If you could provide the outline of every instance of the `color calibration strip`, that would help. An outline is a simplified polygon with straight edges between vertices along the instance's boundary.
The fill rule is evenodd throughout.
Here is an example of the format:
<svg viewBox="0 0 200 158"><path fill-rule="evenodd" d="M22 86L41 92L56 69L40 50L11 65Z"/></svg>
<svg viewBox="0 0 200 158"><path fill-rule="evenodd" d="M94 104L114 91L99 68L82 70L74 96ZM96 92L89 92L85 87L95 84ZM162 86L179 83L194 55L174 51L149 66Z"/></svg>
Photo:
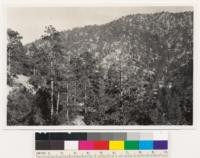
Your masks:
<svg viewBox="0 0 200 158"><path fill-rule="evenodd" d="M124 141L116 140L114 141L37 141L36 144L36 150L167 150L168 148L168 141L166 140L153 141L149 140L139 141L130 140Z"/></svg>
<svg viewBox="0 0 200 158"><path fill-rule="evenodd" d="M106 155L108 157L116 156L120 155L124 157L136 157L138 156L142 158L143 156L148 157L155 157L156 153L158 157L167 157L168 147L168 134L165 132L150 132L152 133L145 132L141 133L140 131L136 133L35 133L35 149L37 158L44 157L47 152L52 154L56 157L55 155L63 155L63 158L67 157L71 157L75 156L79 158L84 156L94 155L91 157L102 157ZM47 158L51 157L46 156Z"/></svg>

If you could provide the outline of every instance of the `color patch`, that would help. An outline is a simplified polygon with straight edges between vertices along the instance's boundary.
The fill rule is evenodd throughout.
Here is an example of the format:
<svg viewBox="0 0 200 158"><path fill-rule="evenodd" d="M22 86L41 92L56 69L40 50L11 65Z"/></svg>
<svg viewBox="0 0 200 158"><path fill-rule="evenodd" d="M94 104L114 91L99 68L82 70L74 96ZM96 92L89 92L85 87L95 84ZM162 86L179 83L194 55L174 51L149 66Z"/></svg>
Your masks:
<svg viewBox="0 0 200 158"><path fill-rule="evenodd" d="M104 140L109 141L110 140L114 140L113 135L113 133L100 133L100 136L99 140Z"/></svg>
<svg viewBox="0 0 200 158"><path fill-rule="evenodd" d="M52 141L50 141L50 146L51 150L64 150L64 141L61 141L57 140L59 141L54 140Z"/></svg>
<svg viewBox="0 0 200 158"><path fill-rule="evenodd" d="M154 135L153 140L157 140L155 141L160 140L168 140L168 135L164 132L160 131L156 131L155 133L154 131Z"/></svg>
<svg viewBox="0 0 200 158"><path fill-rule="evenodd" d="M153 150L153 141L148 140L144 141L146 140L143 141L139 141L139 149L142 150Z"/></svg>
<svg viewBox="0 0 200 158"><path fill-rule="evenodd" d="M154 141L154 147L152 147L156 150L161 150L166 149L164 150L168 149L168 141Z"/></svg>
<svg viewBox="0 0 200 158"><path fill-rule="evenodd" d="M127 134L125 133L113 133L113 140L126 140L127 136Z"/></svg>
<svg viewBox="0 0 200 158"><path fill-rule="evenodd" d="M141 133L140 135L140 139L138 140L153 140L153 133Z"/></svg>
<svg viewBox="0 0 200 158"><path fill-rule="evenodd" d="M64 149L67 150L78 150L79 148L79 142L77 141L65 141L64 144Z"/></svg>
<svg viewBox="0 0 200 158"><path fill-rule="evenodd" d="M50 133L49 135L49 139L52 140L87 140L87 133L65 133L59 132L61 133Z"/></svg>
<svg viewBox="0 0 200 158"><path fill-rule="evenodd" d="M139 140L140 138L140 133L127 133L127 137L126 140Z"/></svg>
<svg viewBox="0 0 200 158"><path fill-rule="evenodd" d="M109 150L124 150L124 141L109 141Z"/></svg>
<svg viewBox="0 0 200 158"><path fill-rule="evenodd" d="M50 134L48 133L35 133L35 140L49 140Z"/></svg>
<svg viewBox="0 0 200 158"><path fill-rule="evenodd" d="M93 142L94 144L94 150L109 150L109 142L107 141L97 141Z"/></svg>
<svg viewBox="0 0 200 158"><path fill-rule="evenodd" d="M37 140L35 145L35 149L38 150L50 150L51 149L50 146L50 142L49 141Z"/></svg>
<svg viewBox="0 0 200 158"><path fill-rule="evenodd" d="M101 140L101 139L100 135L101 137L100 133L88 133L87 136L87 140L94 140L92 141L97 140Z"/></svg>
<svg viewBox="0 0 200 158"><path fill-rule="evenodd" d="M96 133L97 137L96 139L101 140L109 140L107 141L112 140L125 140L127 136L126 133L100 133L98 136ZM91 138L91 135L93 134L89 134L89 138ZM94 139L94 136L93 137Z"/></svg>
<svg viewBox="0 0 200 158"><path fill-rule="evenodd" d="M125 146L125 150L138 150L139 148L139 141L125 141L125 145L123 146Z"/></svg>
<svg viewBox="0 0 200 158"><path fill-rule="evenodd" d="M94 145L93 141L79 141L79 150L93 150L94 149Z"/></svg>

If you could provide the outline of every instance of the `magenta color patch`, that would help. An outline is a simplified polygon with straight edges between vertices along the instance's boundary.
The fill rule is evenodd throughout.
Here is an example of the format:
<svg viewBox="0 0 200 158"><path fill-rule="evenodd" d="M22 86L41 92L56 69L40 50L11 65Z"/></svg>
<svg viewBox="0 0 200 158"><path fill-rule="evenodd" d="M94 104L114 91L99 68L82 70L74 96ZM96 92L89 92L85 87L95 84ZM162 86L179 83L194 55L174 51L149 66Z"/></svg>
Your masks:
<svg viewBox="0 0 200 158"><path fill-rule="evenodd" d="M91 141L79 141L79 150L93 150L94 148L94 143Z"/></svg>

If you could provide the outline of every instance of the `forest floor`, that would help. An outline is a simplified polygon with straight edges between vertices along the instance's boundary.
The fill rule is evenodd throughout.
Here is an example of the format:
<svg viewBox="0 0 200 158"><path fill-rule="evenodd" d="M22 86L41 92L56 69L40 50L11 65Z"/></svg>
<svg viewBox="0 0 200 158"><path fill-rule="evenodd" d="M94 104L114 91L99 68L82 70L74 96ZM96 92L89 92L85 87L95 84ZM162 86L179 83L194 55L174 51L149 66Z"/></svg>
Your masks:
<svg viewBox="0 0 200 158"><path fill-rule="evenodd" d="M72 120L72 124L75 125L86 125L84 121L82 120L84 120L84 116L80 115L78 115Z"/></svg>
<svg viewBox="0 0 200 158"><path fill-rule="evenodd" d="M19 74L21 75L17 75L17 76L13 78L13 83L14 83L12 87L10 86L8 86L8 93L12 91L17 88L19 88L19 84L20 85L31 91L33 94L36 93L33 87L34 86L30 84L29 81L30 77L23 75Z"/></svg>
<svg viewBox="0 0 200 158"><path fill-rule="evenodd" d="M27 88L29 90L33 92L31 93L36 93L36 91L34 89L33 84L32 86L29 82L30 77L23 75L17 75L16 79L15 80L16 83L19 84L20 84Z"/></svg>

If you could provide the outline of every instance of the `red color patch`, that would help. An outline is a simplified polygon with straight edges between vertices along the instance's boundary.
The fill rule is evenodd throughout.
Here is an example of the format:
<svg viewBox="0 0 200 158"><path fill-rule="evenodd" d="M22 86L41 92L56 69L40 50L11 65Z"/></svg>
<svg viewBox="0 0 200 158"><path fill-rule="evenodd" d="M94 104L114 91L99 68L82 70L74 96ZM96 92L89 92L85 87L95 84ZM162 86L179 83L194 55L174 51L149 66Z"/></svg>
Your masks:
<svg viewBox="0 0 200 158"><path fill-rule="evenodd" d="M109 142L107 141L95 141L94 144L94 150L109 150Z"/></svg>

